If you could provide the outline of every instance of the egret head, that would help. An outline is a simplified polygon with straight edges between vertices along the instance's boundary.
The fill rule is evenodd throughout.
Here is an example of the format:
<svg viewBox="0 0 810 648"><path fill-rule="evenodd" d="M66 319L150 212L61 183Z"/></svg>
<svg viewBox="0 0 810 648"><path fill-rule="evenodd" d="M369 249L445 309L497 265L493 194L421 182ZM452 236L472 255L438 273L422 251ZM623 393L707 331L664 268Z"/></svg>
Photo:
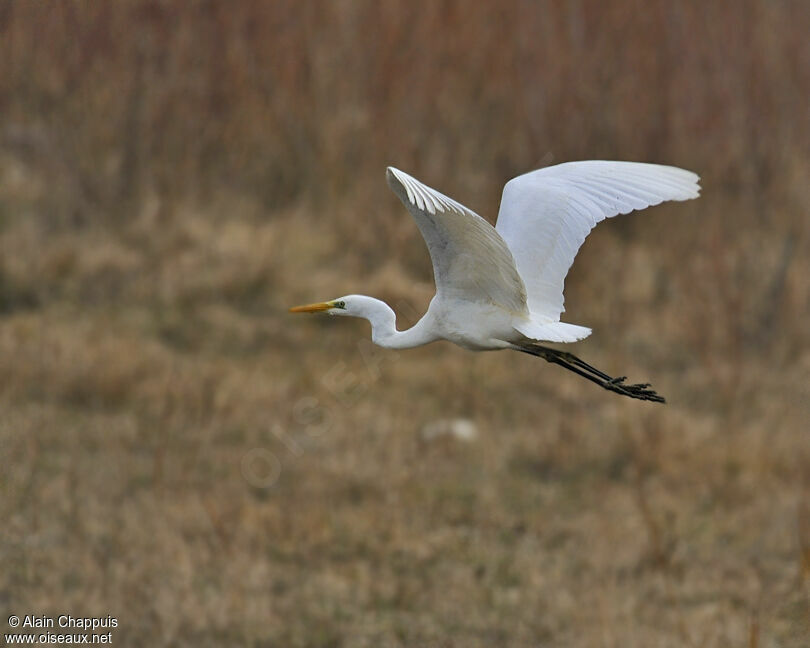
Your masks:
<svg viewBox="0 0 810 648"><path fill-rule="evenodd" d="M364 318L372 321L387 322L392 326L395 319L395 315L392 309L385 303L374 298L362 295L352 294L329 301L294 307L289 309L292 313L311 313L322 312L332 315L338 315Z"/></svg>

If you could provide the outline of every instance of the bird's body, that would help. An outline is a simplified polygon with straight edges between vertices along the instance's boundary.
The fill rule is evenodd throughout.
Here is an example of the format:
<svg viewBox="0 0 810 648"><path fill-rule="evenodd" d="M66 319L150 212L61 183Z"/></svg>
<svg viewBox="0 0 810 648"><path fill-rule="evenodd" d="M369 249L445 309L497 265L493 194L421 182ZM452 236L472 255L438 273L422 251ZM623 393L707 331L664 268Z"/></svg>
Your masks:
<svg viewBox="0 0 810 648"><path fill-rule="evenodd" d="M591 334L590 328L559 321L563 308L563 282L577 252L590 230L603 219L670 200L685 200L699 196L698 175L679 168L630 162L589 161L561 164L518 176L505 185L497 223L495 227L466 207L391 166L387 171L388 183L413 216L427 244L432 262L437 291L424 316L410 330L397 331L395 312L381 300L353 294L332 301L293 308L293 312L322 312L366 318L372 324L372 342L387 348L410 348L443 339L473 351L512 349L535 355L560 365L612 391L642 399L664 401L645 385L627 385L602 373L571 354L540 346L539 342L576 342Z"/></svg>
<svg viewBox="0 0 810 648"><path fill-rule="evenodd" d="M433 298L426 314L432 326L439 334L441 338L448 340L465 349L474 351L495 350L509 348L512 343L519 341L521 336L514 327L515 323L526 318L526 314L509 311L500 306L489 303L476 303Z"/></svg>

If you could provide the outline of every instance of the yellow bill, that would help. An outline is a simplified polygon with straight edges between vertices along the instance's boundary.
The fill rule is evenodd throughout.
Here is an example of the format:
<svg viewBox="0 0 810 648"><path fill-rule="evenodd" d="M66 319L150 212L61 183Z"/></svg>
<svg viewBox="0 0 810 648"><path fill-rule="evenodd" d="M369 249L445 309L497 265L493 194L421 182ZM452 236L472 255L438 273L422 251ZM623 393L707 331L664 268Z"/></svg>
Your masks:
<svg viewBox="0 0 810 648"><path fill-rule="evenodd" d="M296 306L289 309L289 312L294 313L309 313L325 311L330 309L334 307L332 302L323 302L306 305Z"/></svg>

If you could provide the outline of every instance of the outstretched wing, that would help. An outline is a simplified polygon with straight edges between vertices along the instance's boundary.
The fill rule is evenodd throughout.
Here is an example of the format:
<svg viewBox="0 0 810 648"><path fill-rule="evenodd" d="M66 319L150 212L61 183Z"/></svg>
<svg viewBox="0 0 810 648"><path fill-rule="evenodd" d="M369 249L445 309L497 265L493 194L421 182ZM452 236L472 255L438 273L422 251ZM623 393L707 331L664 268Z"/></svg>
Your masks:
<svg viewBox="0 0 810 648"><path fill-rule="evenodd" d="M495 229L475 212L397 169L388 166L387 179L389 185L413 216L427 245L432 262L437 295L447 298L456 298L473 302L491 303L517 313L526 313L526 292L509 248Z"/></svg>
<svg viewBox="0 0 810 648"><path fill-rule="evenodd" d="M698 197L700 188L697 174L676 167L630 162L602 161L583 161L560 164L534 171L512 179L504 187L496 229L509 247L526 288L529 309L533 315L557 322L564 309L564 280L580 247L593 227L603 219L641 209L670 200L685 200Z"/></svg>

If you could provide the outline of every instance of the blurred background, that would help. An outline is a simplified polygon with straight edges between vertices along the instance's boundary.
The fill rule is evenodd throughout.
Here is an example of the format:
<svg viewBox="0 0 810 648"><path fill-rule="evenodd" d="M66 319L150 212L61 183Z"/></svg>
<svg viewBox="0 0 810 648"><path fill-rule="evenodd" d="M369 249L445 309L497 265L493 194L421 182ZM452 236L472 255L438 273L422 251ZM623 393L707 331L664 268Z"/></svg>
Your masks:
<svg viewBox="0 0 810 648"><path fill-rule="evenodd" d="M0 612L117 617L116 644L159 646L587 646L620 647L807 646L810 642L810 232L810 4L798 2L571 2L349 1L45 3L4 0L0 13ZM365 321L287 315L287 306L358 292L384 298L397 308L401 327L414 323L434 293L430 262L417 228L384 181L385 165L393 164L495 221L502 184L513 176L551 163L598 158L674 164L702 175L703 197L622 217L596 228L566 280L566 321L594 327L594 335L572 350L611 374L652 383L669 401L664 407L619 397L545 362L518 354L470 354L444 343L408 352L372 351Z"/></svg>

